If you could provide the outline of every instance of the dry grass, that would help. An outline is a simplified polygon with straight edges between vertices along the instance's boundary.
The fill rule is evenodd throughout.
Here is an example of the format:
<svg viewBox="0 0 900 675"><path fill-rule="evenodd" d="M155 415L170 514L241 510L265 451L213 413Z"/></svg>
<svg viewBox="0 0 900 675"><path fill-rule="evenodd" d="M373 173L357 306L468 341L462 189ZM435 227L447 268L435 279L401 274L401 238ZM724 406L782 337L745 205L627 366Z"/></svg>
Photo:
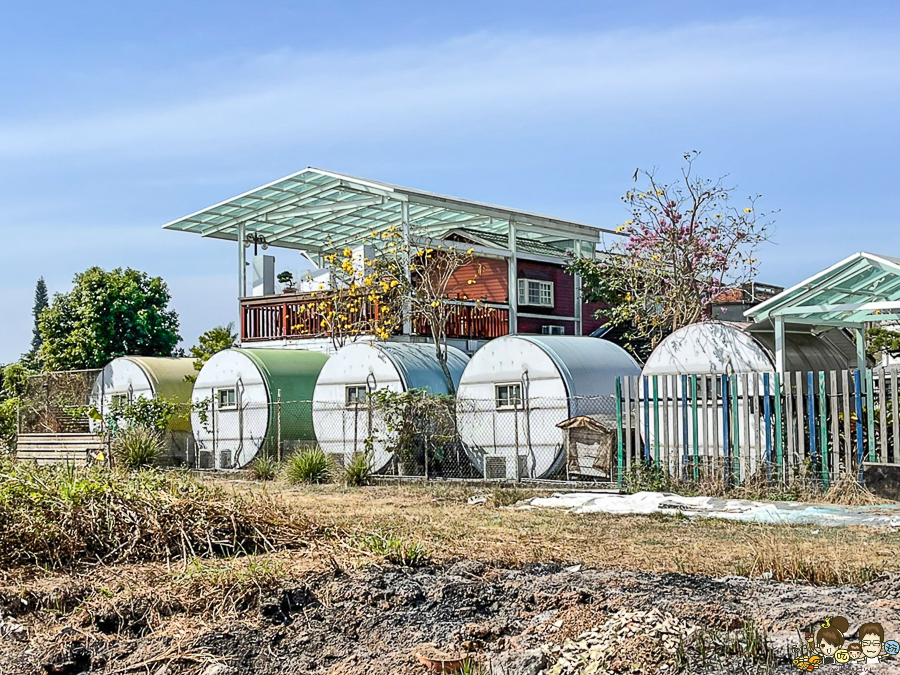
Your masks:
<svg viewBox="0 0 900 675"><path fill-rule="evenodd" d="M269 497L228 492L195 482L183 474L151 470L130 472L64 467L40 467L25 463L0 466L0 566L38 565L59 568L83 562L110 564L128 562L168 561L199 556L223 556L301 547L320 534L306 517L282 508Z"/></svg>
<svg viewBox="0 0 900 675"><path fill-rule="evenodd" d="M872 506L889 503L897 503L876 495L859 484L854 476L845 475L840 480L833 484L821 498L823 503L856 506Z"/></svg>
<svg viewBox="0 0 900 675"><path fill-rule="evenodd" d="M741 560L734 571L742 576L771 578L776 581L805 581L818 585L863 585L875 579L887 571L887 561L882 558L876 563L867 563L865 556L847 561L848 548L854 544L846 541L845 533L835 528L813 537L791 528L787 532L769 530L758 534L747 543L753 554L749 559Z"/></svg>
<svg viewBox="0 0 900 675"><path fill-rule="evenodd" d="M264 489L279 491L279 499L301 513L327 520L329 527L356 535L377 531L422 543L436 563L472 558L513 566L539 562L578 563L598 568L720 576L732 574L759 576L770 571L776 579L794 579L819 583L856 583L880 572L900 573L900 562L895 553L900 534L869 528L758 525L711 519L691 520L683 517L591 514L576 515L559 510L528 510L484 504L470 507L466 499L479 491L469 486L427 485L379 486L351 489L328 486L289 489L277 483ZM790 558L780 568L773 562L790 553ZM547 492L521 489L523 497ZM241 491L254 485L232 485ZM489 498L489 490L480 490Z"/></svg>

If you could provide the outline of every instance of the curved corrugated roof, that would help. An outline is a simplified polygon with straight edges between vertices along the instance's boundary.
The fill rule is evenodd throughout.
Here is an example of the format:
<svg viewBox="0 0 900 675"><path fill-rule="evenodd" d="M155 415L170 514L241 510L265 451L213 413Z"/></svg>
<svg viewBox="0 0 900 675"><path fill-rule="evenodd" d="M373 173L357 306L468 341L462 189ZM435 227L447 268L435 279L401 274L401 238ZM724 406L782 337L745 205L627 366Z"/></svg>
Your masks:
<svg viewBox="0 0 900 675"><path fill-rule="evenodd" d="M515 337L534 343L546 352L553 360L565 380L569 397L590 397L607 396L615 390L615 380L617 376L636 375L640 374L640 367L633 357L620 347L608 341L596 338L573 336L543 336L519 335Z"/></svg>
<svg viewBox="0 0 900 675"><path fill-rule="evenodd" d="M329 357L323 353L314 351L287 349L243 349L235 348L230 351L236 351L248 357L262 373L267 383L270 395L274 401L278 390L281 390L282 401L312 401L316 381L322 368Z"/></svg>
<svg viewBox="0 0 900 675"><path fill-rule="evenodd" d="M444 373L437 359L434 347L426 344L385 342L373 345L387 356L400 374L407 388L412 389L424 389L430 393L439 394L449 393ZM447 345L447 364L455 388L458 388L461 377L469 358L463 351Z"/></svg>
<svg viewBox="0 0 900 675"><path fill-rule="evenodd" d="M193 382L186 380L186 376L195 376L197 372L193 365L193 359L189 358L127 356L123 357L139 365L150 381L155 395L162 398L186 402L190 402Z"/></svg>

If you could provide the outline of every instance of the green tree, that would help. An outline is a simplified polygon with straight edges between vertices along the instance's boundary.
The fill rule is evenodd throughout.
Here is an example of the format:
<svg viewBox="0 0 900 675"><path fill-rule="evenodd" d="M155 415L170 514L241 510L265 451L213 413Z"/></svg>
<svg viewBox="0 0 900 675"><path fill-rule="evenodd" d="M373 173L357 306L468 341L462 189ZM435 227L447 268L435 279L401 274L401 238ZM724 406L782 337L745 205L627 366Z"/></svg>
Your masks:
<svg viewBox="0 0 900 675"><path fill-rule="evenodd" d="M39 322L40 316L43 310L49 306L49 298L46 284L44 278L40 277L36 284L33 308L34 325L33 326L33 335L31 345L31 355L37 355L43 340L40 333Z"/></svg>
<svg viewBox="0 0 900 675"><path fill-rule="evenodd" d="M193 363L195 370L199 372L205 363L215 354L223 350L237 346L237 335L234 330L233 322L225 326L217 326L205 332L199 336L197 345L192 346L189 350L191 356L195 359ZM196 376L187 375L185 380L196 381Z"/></svg>
<svg viewBox="0 0 900 675"><path fill-rule="evenodd" d="M31 373L22 363L12 363L0 369L0 376L2 376L2 386L0 386L0 399L17 398L24 396L28 377Z"/></svg>
<svg viewBox="0 0 900 675"><path fill-rule="evenodd" d="M38 356L47 370L64 370L102 367L112 359L123 355L170 356L179 340L177 313L167 308L171 297L164 280L130 268L106 271L98 267L93 267L74 276L72 291L64 294L55 294L51 305L42 312L39 321L40 333L43 340Z"/></svg>
<svg viewBox="0 0 900 675"><path fill-rule="evenodd" d="M876 325L869 328L866 333L867 341L867 352L870 357L876 358L881 354L885 353L897 358L900 353L900 333L896 330L891 330L879 325Z"/></svg>

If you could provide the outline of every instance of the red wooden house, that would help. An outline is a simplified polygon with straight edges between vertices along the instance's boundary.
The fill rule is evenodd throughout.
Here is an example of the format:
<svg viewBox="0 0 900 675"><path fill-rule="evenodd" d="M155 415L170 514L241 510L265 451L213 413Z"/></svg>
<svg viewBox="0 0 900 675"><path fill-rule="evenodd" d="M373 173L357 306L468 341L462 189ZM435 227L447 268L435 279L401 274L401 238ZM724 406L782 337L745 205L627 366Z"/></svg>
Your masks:
<svg viewBox="0 0 900 675"><path fill-rule="evenodd" d="M273 284L254 284L254 295L247 295L247 246L299 249L313 267L321 268L324 254L358 244L363 234L374 228L396 226L411 241L418 237L466 243L477 255L470 268L458 270L445 301L457 306L448 339L469 353L490 339L510 333L588 335L604 323L593 316L599 305L583 303L579 279L564 271L569 256L594 256L604 233L615 236L612 231L519 210L479 203L309 168L173 222L163 227L238 242L238 294L241 340L246 346L291 347L330 350L331 341L321 323L314 320L297 321L298 316L311 317L309 306L317 302L307 294L275 294ZM428 326L410 324L391 339L411 341L428 339ZM254 269L274 268L273 262L254 257ZM466 282L477 279L475 286Z"/></svg>

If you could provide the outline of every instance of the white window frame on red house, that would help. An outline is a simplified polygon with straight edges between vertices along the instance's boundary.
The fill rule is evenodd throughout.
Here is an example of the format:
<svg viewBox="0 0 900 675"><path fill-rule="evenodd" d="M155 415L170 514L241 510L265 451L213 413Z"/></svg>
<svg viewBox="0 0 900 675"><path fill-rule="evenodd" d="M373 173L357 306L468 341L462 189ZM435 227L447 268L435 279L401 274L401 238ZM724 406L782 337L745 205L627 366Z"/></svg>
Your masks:
<svg viewBox="0 0 900 675"><path fill-rule="evenodd" d="M553 308L555 298L554 287L554 283L550 281L520 278L518 281L518 304L521 306L529 306Z"/></svg>

